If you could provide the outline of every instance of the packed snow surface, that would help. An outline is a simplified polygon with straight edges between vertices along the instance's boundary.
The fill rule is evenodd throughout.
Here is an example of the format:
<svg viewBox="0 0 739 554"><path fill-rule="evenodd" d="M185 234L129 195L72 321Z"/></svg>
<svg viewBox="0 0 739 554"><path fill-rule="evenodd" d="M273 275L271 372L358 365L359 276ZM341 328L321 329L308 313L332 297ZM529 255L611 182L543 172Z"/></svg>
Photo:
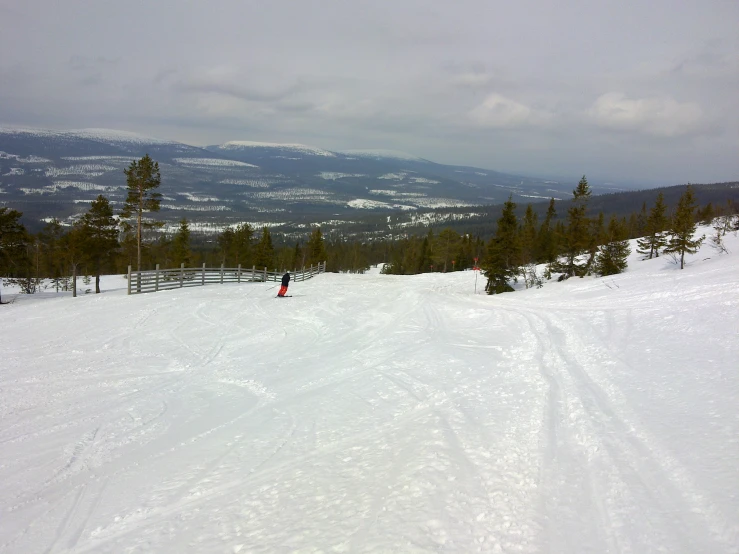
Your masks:
<svg viewBox="0 0 739 554"><path fill-rule="evenodd" d="M271 283L215 285L126 297L121 276L103 279L104 294L77 297L21 296L0 309L3 349L0 378L0 552L324 552L723 553L739 551L739 291L739 241L732 236L729 255L719 256L706 246L681 272L668 258L632 262L627 273L613 277L577 279L495 297L479 294L485 280L471 272L403 276L326 274L289 286L293 298L277 299Z"/></svg>

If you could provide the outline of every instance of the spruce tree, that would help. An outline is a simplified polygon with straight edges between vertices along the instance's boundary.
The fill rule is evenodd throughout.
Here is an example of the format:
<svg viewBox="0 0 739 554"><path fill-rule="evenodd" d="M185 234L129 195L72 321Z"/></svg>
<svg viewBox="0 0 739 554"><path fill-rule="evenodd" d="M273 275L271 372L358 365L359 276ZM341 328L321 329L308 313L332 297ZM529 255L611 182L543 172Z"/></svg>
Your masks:
<svg viewBox="0 0 739 554"><path fill-rule="evenodd" d="M24 260L27 255L26 247L29 242L29 237L27 232L20 220L22 213L7 207L0 207L0 277L6 276L20 265L25 265ZM1 290L0 292L0 304L2 303Z"/></svg>
<svg viewBox="0 0 739 554"><path fill-rule="evenodd" d="M180 221L178 230L173 239L172 244L172 252L173 262L177 267L184 263L186 267L190 267L192 263L192 253L190 249L190 230L188 222L186 218L184 218Z"/></svg>
<svg viewBox="0 0 739 554"><path fill-rule="evenodd" d="M154 162L147 153L140 161L134 160L124 172L127 179L127 197L120 217L126 219L135 218L135 224L137 251L137 270L141 271L141 258L142 230L146 228L154 228L162 225L158 223L144 220L144 212L159 212L161 195L156 190L161 182L161 177L158 162ZM133 227L127 221L123 227L128 232Z"/></svg>
<svg viewBox="0 0 739 554"><path fill-rule="evenodd" d="M118 224L114 216L112 208L107 198L99 194L96 200L92 201L90 209L81 218L83 237L83 252L94 271L95 277L95 292L100 294L100 277L102 263L110 261L119 245L117 238L118 233L117 228Z"/></svg>
<svg viewBox="0 0 739 554"><path fill-rule="evenodd" d="M292 257L292 266L295 270L300 267L303 267L304 263L304 254L299 241L296 242Z"/></svg>
<svg viewBox="0 0 739 554"><path fill-rule="evenodd" d="M59 243L64 233L62 225L58 219L54 218L44 226L40 236L41 241L44 246L44 261L45 273L50 277L57 293L61 289L66 291L66 281Z"/></svg>
<svg viewBox="0 0 739 554"><path fill-rule="evenodd" d="M594 268L596 273L602 276L617 274L622 272L627 266L627 259L631 251L627 235L628 233L626 222L617 218L616 216L611 216L606 234L606 243L599 248L595 260L595 264Z"/></svg>
<svg viewBox="0 0 739 554"><path fill-rule="evenodd" d="M681 196L675 213L672 219L669 231L669 238L664 252L679 255L680 261L680 268L684 269L684 262L685 254L693 254L697 252L706 236L704 235L697 239L693 239L697 225L694 218L694 212L697 206L692 188L689 184L685 193Z"/></svg>
<svg viewBox="0 0 739 554"><path fill-rule="evenodd" d="M66 266L71 268L72 276L72 287L73 297L77 297L77 277L79 268L87 258L85 251L86 234L82 221L78 221L61 239L60 244L63 252L63 256Z"/></svg>
<svg viewBox="0 0 739 554"><path fill-rule="evenodd" d="M660 250L664 248L666 241L665 230L668 224L668 219L665 214L666 210L663 193L659 192L655 204L650 211L645 227L646 235L637 240L637 252L647 257L644 259L652 259L652 257L659 257Z"/></svg>
<svg viewBox="0 0 739 554"><path fill-rule="evenodd" d="M490 241L481 267L485 276L487 277L486 290L489 294L496 294L513 291L508 281L516 279L519 270L517 265L520 259L520 245L518 233L518 223L515 213L515 204L510 196L503 206L502 214L497 223L496 235Z"/></svg>
<svg viewBox="0 0 739 554"><path fill-rule="evenodd" d="M433 246L433 255L432 257L434 264L438 266L442 272L447 272L448 269L451 269L451 261L458 249L461 241L461 237L457 232L450 228L444 228L439 234Z"/></svg>
<svg viewBox="0 0 739 554"><path fill-rule="evenodd" d="M265 267L269 268L273 266L274 256L274 250L269 229L267 226L263 226L261 238L255 249L255 265L259 268L263 268Z"/></svg>
<svg viewBox="0 0 739 554"><path fill-rule="evenodd" d="M306 246L307 252L307 256L306 263L312 265L316 265L323 262L327 259L323 236L320 227L317 227L312 233Z"/></svg>
<svg viewBox="0 0 739 554"><path fill-rule="evenodd" d="M242 265L250 263L253 265L258 265L255 260L249 260L253 255L252 251L253 245L254 228L249 223L242 223L237 225L234 231L233 241L231 247L231 255L232 261L235 265L242 264Z"/></svg>
<svg viewBox="0 0 739 554"><path fill-rule="evenodd" d="M591 250L592 243L591 226L590 220L586 216L587 206L591 193L586 177L584 175L574 190L572 203L568 210L567 225L561 238L564 260L555 262L552 266L552 271L562 273L565 279L576 275L583 277L588 271L588 261L578 261L578 257Z"/></svg>

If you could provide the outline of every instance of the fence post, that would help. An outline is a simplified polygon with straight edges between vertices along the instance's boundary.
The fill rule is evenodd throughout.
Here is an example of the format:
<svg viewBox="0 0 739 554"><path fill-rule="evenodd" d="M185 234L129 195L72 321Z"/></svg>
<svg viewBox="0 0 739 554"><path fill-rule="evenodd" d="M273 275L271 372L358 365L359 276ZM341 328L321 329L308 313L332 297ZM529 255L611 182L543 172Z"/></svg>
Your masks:
<svg viewBox="0 0 739 554"><path fill-rule="evenodd" d="M185 265L183 261L181 264L180 273L180 287L182 288L184 285L184 269Z"/></svg>
<svg viewBox="0 0 739 554"><path fill-rule="evenodd" d="M130 295L131 293L131 277L132 269L130 264L128 267L128 277L127 294Z"/></svg>
<svg viewBox="0 0 739 554"><path fill-rule="evenodd" d="M263 271L264 277L264 279L263 279L266 284L267 280L267 267L265 266Z"/></svg>
<svg viewBox="0 0 739 554"><path fill-rule="evenodd" d="M159 271L160 265L156 263L155 270L155 292L158 292L159 288Z"/></svg>
<svg viewBox="0 0 739 554"><path fill-rule="evenodd" d="M223 284L224 278L224 265L222 262L220 270L220 284Z"/></svg>
<svg viewBox="0 0 739 554"><path fill-rule="evenodd" d="M253 281L255 280L255 266L254 264L252 268L251 281Z"/></svg>
<svg viewBox="0 0 739 554"><path fill-rule="evenodd" d="M205 283L205 277L206 263L203 263L202 270L202 284L204 287Z"/></svg>
<svg viewBox="0 0 739 554"><path fill-rule="evenodd" d="M237 277L237 282L240 283L241 271L241 264L238 264Z"/></svg>
<svg viewBox="0 0 739 554"><path fill-rule="evenodd" d="M305 267L303 264L301 275L301 281L304 281L305 279Z"/></svg>

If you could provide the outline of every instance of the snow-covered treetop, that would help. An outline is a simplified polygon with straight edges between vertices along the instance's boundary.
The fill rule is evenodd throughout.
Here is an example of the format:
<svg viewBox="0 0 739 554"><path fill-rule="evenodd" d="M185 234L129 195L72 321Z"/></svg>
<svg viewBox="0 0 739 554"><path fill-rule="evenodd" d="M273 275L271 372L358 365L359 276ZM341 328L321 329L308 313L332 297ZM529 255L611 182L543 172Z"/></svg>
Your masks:
<svg viewBox="0 0 739 554"><path fill-rule="evenodd" d="M342 154L361 157L386 158L415 161L419 161L423 162L427 160L405 152L388 149L357 149L353 150L347 150L341 151Z"/></svg>
<svg viewBox="0 0 739 554"><path fill-rule="evenodd" d="M335 157L335 153L316 147L294 143L293 144L283 143L258 142L254 141L229 141L219 146L220 149L228 150L254 148L271 148L283 150L288 150L304 154L329 157Z"/></svg>

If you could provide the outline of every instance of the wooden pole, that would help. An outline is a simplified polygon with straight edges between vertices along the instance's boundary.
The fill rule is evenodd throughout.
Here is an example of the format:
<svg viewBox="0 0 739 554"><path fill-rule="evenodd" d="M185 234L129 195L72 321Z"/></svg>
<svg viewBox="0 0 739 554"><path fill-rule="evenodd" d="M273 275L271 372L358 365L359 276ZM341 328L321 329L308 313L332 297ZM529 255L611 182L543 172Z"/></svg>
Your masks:
<svg viewBox="0 0 739 554"><path fill-rule="evenodd" d="M128 267L128 275L127 294L131 296L131 281L132 271L132 267L130 264Z"/></svg>
<svg viewBox="0 0 739 554"><path fill-rule="evenodd" d="M237 277L237 282L240 283L241 271L241 264L238 264Z"/></svg>
<svg viewBox="0 0 739 554"><path fill-rule="evenodd" d="M180 287L182 288L184 285L184 269L185 265L183 261L181 264L180 271Z"/></svg>
<svg viewBox="0 0 739 554"><path fill-rule="evenodd" d="M155 292L158 292L159 288L159 271L160 265L156 263L155 270Z"/></svg>
<svg viewBox="0 0 739 554"><path fill-rule="evenodd" d="M203 287L205 284L205 277L206 263L203 263L202 268L202 282L201 280Z"/></svg>
<svg viewBox="0 0 739 554"><path fill-rule="evenodd" d="M223 284L224 280L224 265L222 262L220 270L220 283Z"/></svg>

